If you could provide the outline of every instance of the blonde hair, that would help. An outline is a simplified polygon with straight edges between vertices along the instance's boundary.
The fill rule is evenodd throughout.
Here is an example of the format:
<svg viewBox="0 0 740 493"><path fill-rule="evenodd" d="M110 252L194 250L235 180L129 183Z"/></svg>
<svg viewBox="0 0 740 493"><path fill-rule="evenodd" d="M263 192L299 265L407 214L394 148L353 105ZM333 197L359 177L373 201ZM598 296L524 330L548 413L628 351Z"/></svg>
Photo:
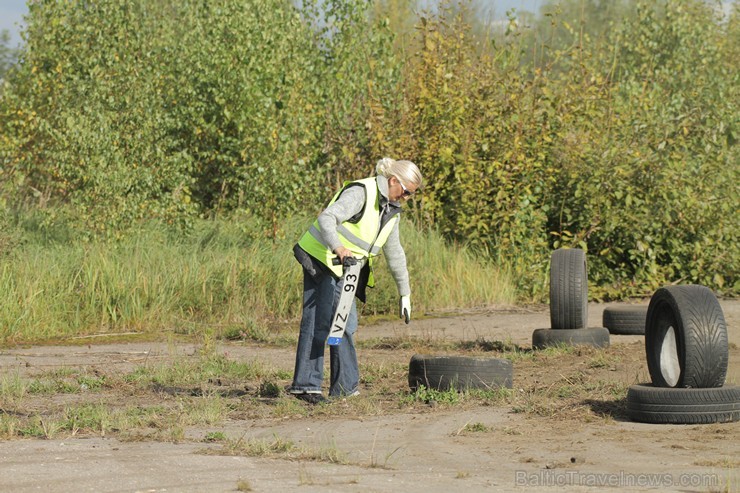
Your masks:
<svg viewBox="0 0 740 493"><path fill-rule="evenodd" d="M395 160L388 157L384 157L377 162L376 169L376 173L387 178L394 176L398 178L403 183L407 185L416 185L417 189L421 189L423 180L422 175L417 165L410 161L406 160Z"/></svg>

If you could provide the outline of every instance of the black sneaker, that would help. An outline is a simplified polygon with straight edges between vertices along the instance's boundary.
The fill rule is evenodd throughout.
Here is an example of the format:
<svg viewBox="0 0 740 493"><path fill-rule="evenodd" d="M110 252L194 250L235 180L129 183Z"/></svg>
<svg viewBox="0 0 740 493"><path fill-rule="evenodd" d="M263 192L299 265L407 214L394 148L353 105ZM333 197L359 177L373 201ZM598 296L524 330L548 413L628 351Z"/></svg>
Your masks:
<svg viewBox="0 0 740 493"><path fill-rule="evenodd" d="M318 393L301 393L299 394L293 394L296 398L304 401L310 404L314 405L324 403L328 401L322 394Z"/></svg>

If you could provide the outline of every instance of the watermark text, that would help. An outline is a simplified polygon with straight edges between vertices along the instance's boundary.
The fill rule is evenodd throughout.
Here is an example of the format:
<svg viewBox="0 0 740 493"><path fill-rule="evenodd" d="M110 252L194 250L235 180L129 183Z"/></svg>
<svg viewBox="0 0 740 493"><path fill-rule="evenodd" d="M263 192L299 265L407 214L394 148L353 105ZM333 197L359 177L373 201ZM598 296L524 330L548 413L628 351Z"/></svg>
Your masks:
<svg viewBox="0 0 740 493"><path fill-rule="evenodd" d="M548 470L530 471L516 470L515 475L515 486L570 486L574 485L594 487L613 487L617 488L634 487L648 488L653 487L695 487L706 488L717 487L722 484L718 474L708 473L683 473L679 474L661 473L630 473L622 471L614 473L593 473L589 472Z"/></svg>

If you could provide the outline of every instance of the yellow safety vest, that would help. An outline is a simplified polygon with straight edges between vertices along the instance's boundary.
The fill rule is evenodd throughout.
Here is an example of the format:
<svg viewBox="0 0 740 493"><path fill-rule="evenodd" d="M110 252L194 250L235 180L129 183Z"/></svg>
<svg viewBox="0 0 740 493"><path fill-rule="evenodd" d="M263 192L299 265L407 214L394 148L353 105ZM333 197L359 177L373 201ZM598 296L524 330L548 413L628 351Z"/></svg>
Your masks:
<svg viewBox="0 0 740 493"><path fill-rule="evenodd" d="M332 199L329 205L335 202L344 190L349 186L361 185L365 189L366 201L360 218L357 222L345 221L337 227L337 232L341 242L356 258L368 258L368 262L372 265L372 258L381 254L381 249L386 242L393 228L400 218L397 213L380 229L380 196L375 177L360 180L345 182L343 188L338 191ZM317 219L298 242L299 246L310 255L328 267L338 277L342 277L342 265L332 265L332 259L337 257L325 243ZM372 270L367 285L373 287Z"/></svg>

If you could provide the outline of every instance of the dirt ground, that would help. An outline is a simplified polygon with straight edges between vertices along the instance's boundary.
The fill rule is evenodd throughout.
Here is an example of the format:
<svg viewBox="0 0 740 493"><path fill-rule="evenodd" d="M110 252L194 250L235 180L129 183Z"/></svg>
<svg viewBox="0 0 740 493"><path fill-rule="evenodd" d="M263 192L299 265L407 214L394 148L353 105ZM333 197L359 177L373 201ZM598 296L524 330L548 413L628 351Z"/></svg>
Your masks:
<svg viewBox="0 0 740 493"><path fill-rule="evenodd" d="M632 422L624 415L624 401L609 397L609 382L625 385L649 381L642 336L611 336L608 350L589 349L552 357L514 359L514 397L501 404L450 405L420 402L410 406L399 406L390 401L355 408L343 400L328 405L348 409L338 415L317 410L304 415L236 416L211 428L189 427L179 443L99 437L0 441L0 491L107 492L297 491L390 492L511 491L600 491L618 488L633 491L740 491L740 424L680 425L655 425ZM392 340L410 335L433 341L495 341L509 347L530 348L532 330L550 326L547 306L535 307L503 307L476 313L457 313L414 320L410 326L394 321L360 326L357 341ZM25 347L0 350L0 373L29 375L52 368L81 366L108 371L129 371L145 362L194 355L198 350L193 344L140 343ZM282 437L300 445L329 448L343 453L346 463L205 454L203 436L216 430L233 439ZM294 349L227 341L218 347L234 359L254 359L292 372ZM730 356L727 384L740 384L740 299L720 301L728 327ZM415 354L413 349L385 349L379 345L359 350L360 363L400 368ZM577 380L584 382L593 396L557 396L548 400L533 397ZM617 304L590 304L589 326L600 326L603 308ZM407 388L406 374L398 370L390 374L385 384L400 389ZM363 396L373 394L374 383L363 383Z"/></svg>

